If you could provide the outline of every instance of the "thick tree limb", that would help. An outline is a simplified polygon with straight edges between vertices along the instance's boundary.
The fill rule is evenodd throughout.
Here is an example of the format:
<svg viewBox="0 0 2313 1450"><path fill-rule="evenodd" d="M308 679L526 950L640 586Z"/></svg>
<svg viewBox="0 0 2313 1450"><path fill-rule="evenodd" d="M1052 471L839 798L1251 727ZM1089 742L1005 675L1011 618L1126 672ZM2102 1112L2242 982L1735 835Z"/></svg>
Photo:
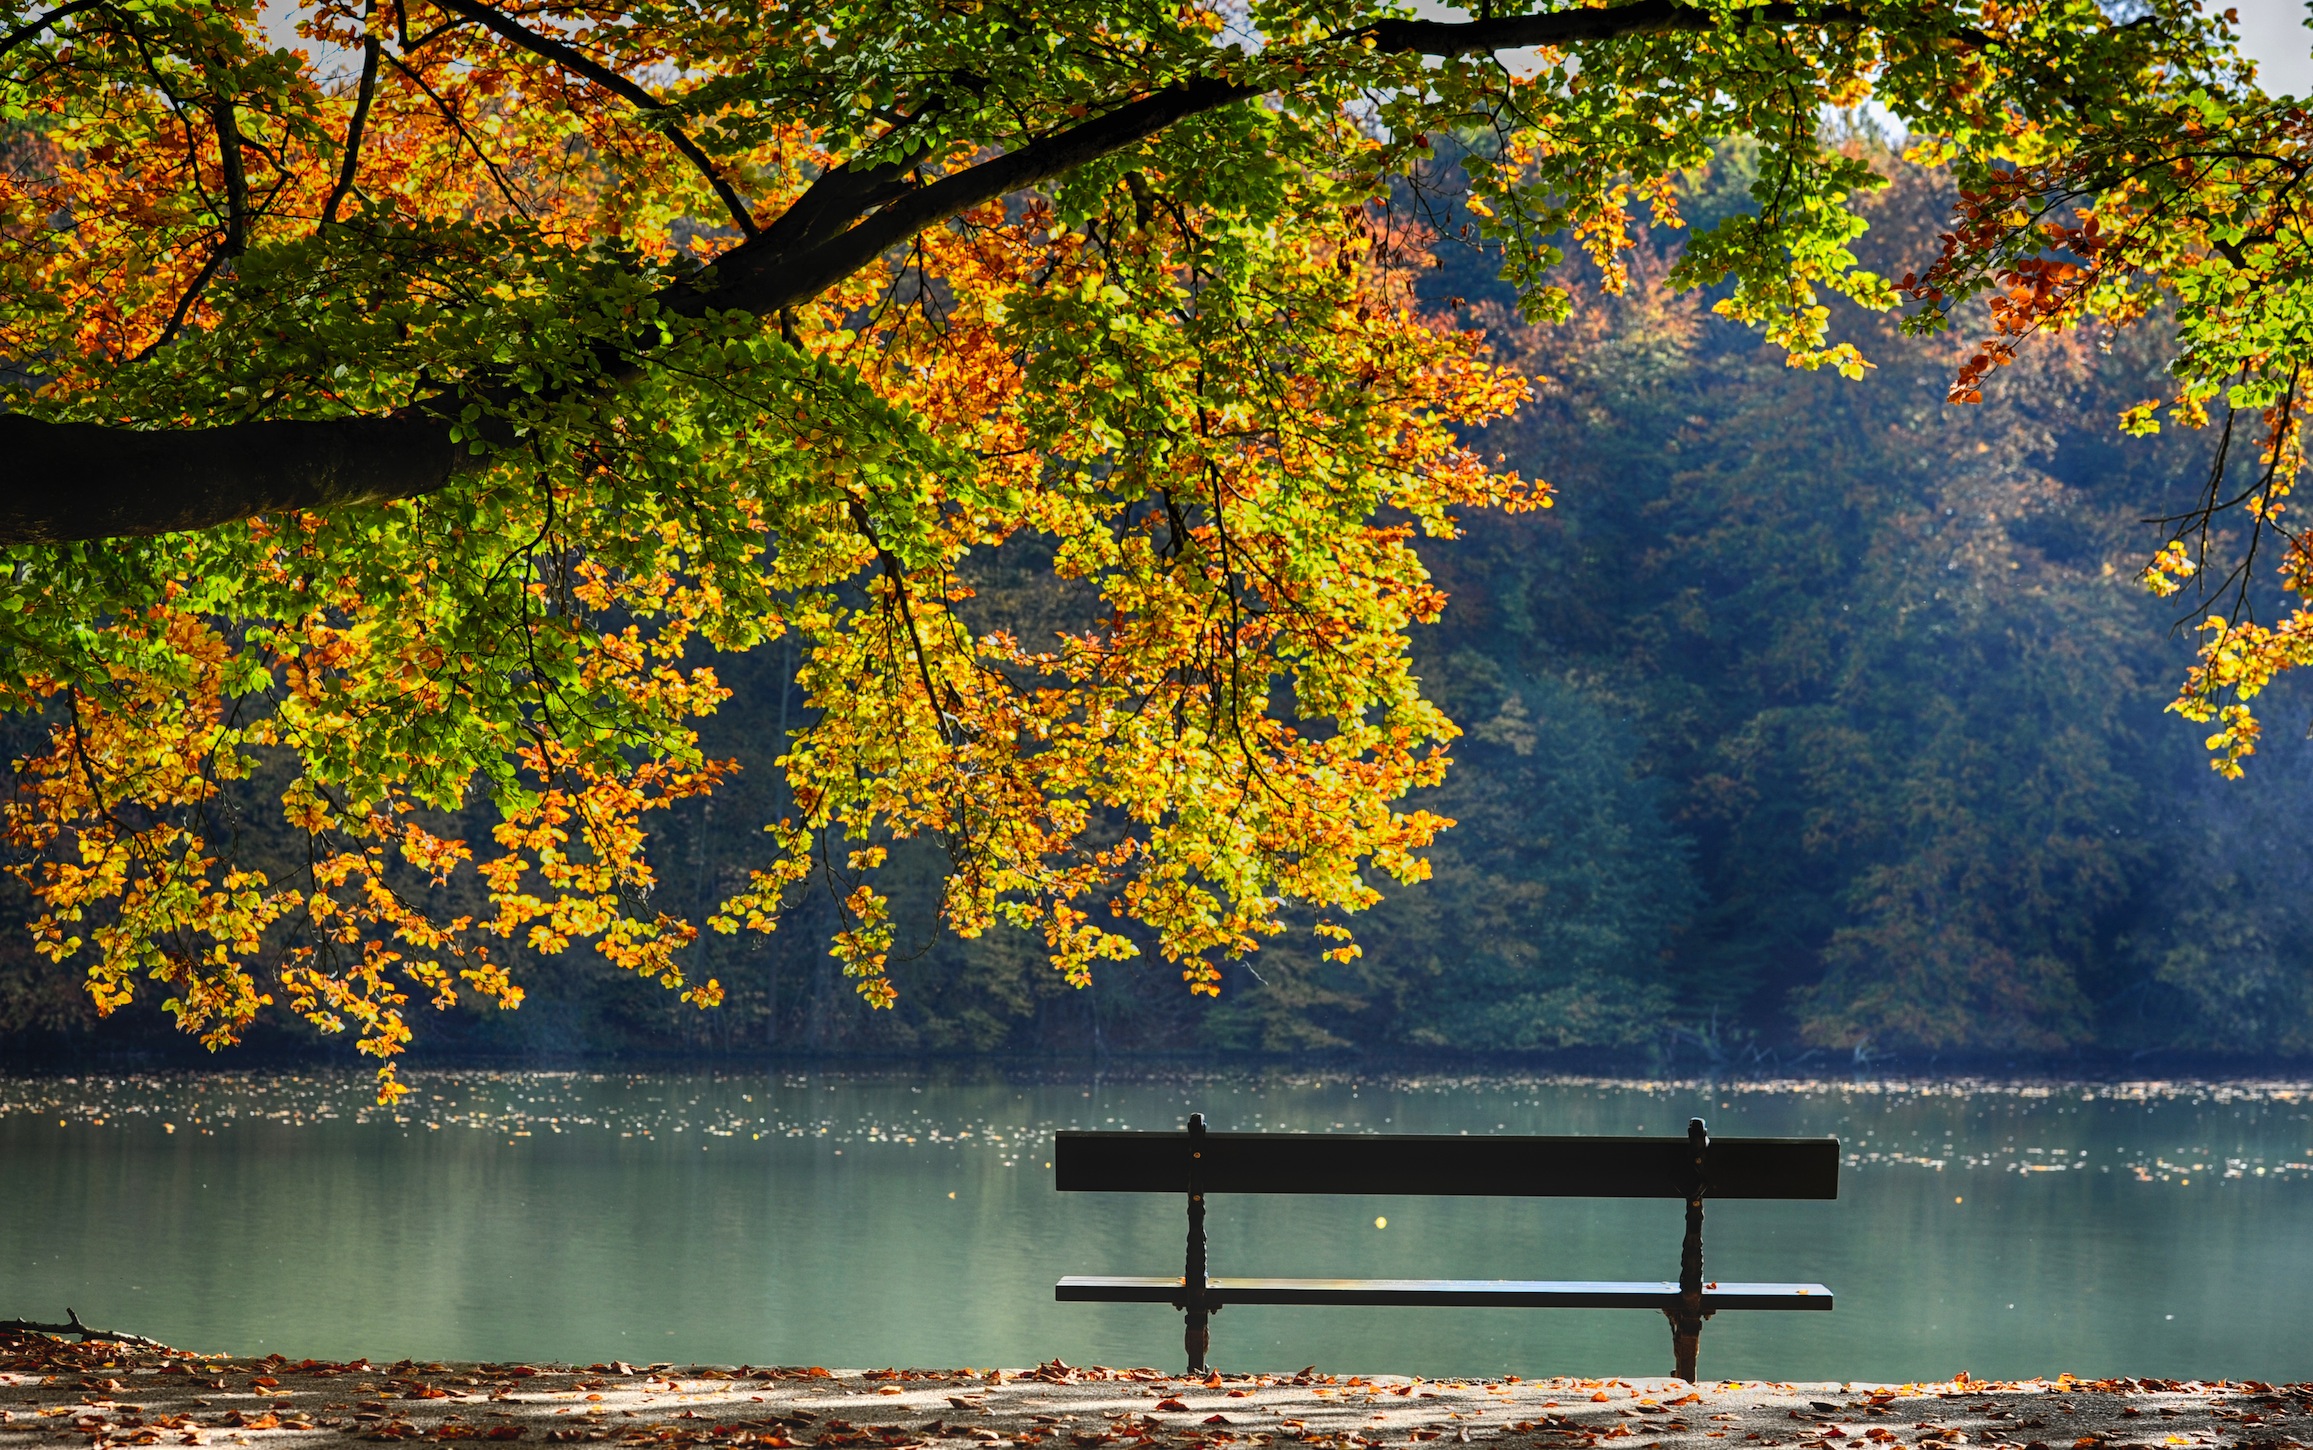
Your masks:
<svg viewBox="0 0 2313 1450"><path fill-rule="evenodd" d="M788 207L761 238L760 248L795 250L818 244L841 232L860 216L899 197L909 189L907 165L889 162L858 168L848 162L824 172L804 194Z"/></svg>
<svg viewBox="0 0 2313 1450"><path fill-rule="evenodd" d="M28 1332L52 1335L76 1335L83 1344L93 1340L157 1348L167 1348L158 1341L141 1336L89 1328L79 1321L76 1312L67 1307L68 1322L64 1324L48 1324L19 1319L0 1321L0 1332Z"/></svg>
<svg viewBox="0 0 2313 1450"><path fill-rule="evenodd" d="M200 429L150 430L43 421L0 413L0 540L22 543L61 542L201 529L263 513L331 508L419 496L448 485L464 461L445 420L425 415L316 421L260 421Z"/></svg>
<svg viewBox="0 0 2313 1450"><path fill-rule="evenodd" d="M723 255L708 269L709 289L666 298L673 309L693 316L709 307L743 310L761 317L809 299L930 226L1002 196L1052 179L1080 166L1140 143L1179 121L1256 95L1256 88L1202 78L1176 86L900 195L856 225L796 250L780 245L779 226ZM817 184L797 204L809 206Z"/></svg>
<svg viewBox="0 0 2313 1450"><path fill-rule="evenodd" d="M0 414L0 544L72 541L207 528L269 512L328 508L422 496L446 485L473 460L449 437L453 408L417 408L386 418L247 423L217 428L168 430L53 423ZM716 307L768 317L807 301L927 228L975 207L1139 144L1180 121L1250 98L1253 87L1208 78L1185 81L921 186L908 184L905 163L826 172L779 220L715 260L700 280L671 286L660 300L673 312L694 317ZM1386 52L1446 55L1713 27L1710 13L1672 0L1636 0L1627 5L1466 22L1384 20L1353 32ZM478 23L641 104L665 104L579 54L470 0L439 0L446 11ZM1856 23L1860 17L1840 6L1809 10L1777 0L1733 16L1765 24ZM616 358L613 376L638 376L642 359Z"/></svg>

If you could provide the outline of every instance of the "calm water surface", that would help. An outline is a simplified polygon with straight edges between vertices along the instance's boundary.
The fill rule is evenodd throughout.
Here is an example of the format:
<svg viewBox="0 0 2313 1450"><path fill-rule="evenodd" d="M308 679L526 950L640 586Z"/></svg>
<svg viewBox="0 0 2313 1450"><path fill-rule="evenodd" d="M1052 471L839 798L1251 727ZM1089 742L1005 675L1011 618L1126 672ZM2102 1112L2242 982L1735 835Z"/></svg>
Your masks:
<svg viewBox="0 0 2313 1450"><path fill-rule="evenodd" d="M1162 1307L1055 1305L1051 1284L1062 1273L1178 1273L1183 1220L1175 1200L1053 1192L1049 1135L1064 1127L1176 1127L1194 1109L1222 1130L1676 1134L1698 1113L1720 1134L1836 1134L1847 1160L1838 1202L1714 1204L1706 1244L1713 1279L1822 1280L1838 1294L1835 1314L1722 1314L1705 1331L1702 1368L1711 1377L1893 1380L2047 1372L2313 1380L2313 1089L2303 1085L1646 1084L1523 1079L1224 1075L1117 1081L763 1072L712 1076L420 1074L398 1113L375 1110L357 1078L0 1079L0 1317L83 1318L203 1349L327 1356L980 1366L1049 1360L1177 1366L1178 1316ZM1680 1223L1675 1202L1215 1198L1210 1221L1214 1273L1398 1277L1675 1277ZM1238 1308L1214 1320L1215 1362L1229 1369L1626 1374L1668 1371L1668 1333L1659 1315L1610 1311Z"/></svg>

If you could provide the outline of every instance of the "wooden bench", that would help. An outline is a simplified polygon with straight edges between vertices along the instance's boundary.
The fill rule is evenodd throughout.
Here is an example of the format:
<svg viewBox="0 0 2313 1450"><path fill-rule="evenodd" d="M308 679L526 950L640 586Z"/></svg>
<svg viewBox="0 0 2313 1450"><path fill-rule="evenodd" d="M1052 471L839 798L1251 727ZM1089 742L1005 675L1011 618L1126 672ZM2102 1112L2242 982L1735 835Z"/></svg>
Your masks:
<svg viewBox="0 0 2313 1450"><path fill-rule="evenodd" d="M1701 1119L1690 1120L1686 1138L1213 1133L1198 1114L1183 1132L1060 1132L1055 1141L1055 1186L1062 1191L1186 1193L1188 1232L1184 1274L1179 1277L1068 1276L1055 1286L1058 1302L1169 1303L1185 1314L1184 1344L1191 1372L1205 1372L1210 1315L1229 1304L1494 1306L1658 1309L1671 1321L1677 1376L1693 1382L1702 1321L1722 1310L1832 1310L1834 1296L1820 1283L1712 1283L1703 1278L1702 1230L1705 1199L1836 1199L1840 1151L1837 1139L1710 1138ZM1364 1194L1678 1198L1686 1202L1685 1235L1677 1281L1383 1280L1208 1277L1204 1203L1207 1193Z"/></svg>

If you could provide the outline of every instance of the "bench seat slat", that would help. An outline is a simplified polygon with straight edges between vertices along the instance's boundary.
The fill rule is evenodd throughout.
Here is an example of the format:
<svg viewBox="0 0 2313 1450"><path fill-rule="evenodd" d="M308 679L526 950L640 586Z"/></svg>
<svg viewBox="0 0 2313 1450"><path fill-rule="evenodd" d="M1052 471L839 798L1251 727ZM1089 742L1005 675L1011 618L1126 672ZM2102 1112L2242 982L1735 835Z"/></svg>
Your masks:
<svg viewBox="0 0 2313 1450"><path fill-rule="evenodd" d="M1205 1193L1683 1198L1688 1194L1693 1152L1684 1138L1481 1135L1205 1133L1199 1184ZM1055 1187L1063 1191L1185 1193L1190 1147L1185 1131L1061 1131L1055 1137ZM1712 1199L1836 1199L1841 1149L1836 1138L1718 1138L1710 1141L1706 1196Z"/></svg>
<svg viewBox="0 0 2313 1450"><path fill-rule="evenodd" d="M1218 1304L1563 1307L1664 1309L1677 1306L1678 1285L1668 1281L1557 1281L1232 1278L1208 1278L1207 1300ZM1819 1284L1725 1282L1704 1291L1705 1313L1723 1310L1831 1310L1835 1304L1831 1291ZM1182 1292L1179 1277L1068 1276L1057 1283L1054 1297L1061 1302L1174 1303Z"/></svg>

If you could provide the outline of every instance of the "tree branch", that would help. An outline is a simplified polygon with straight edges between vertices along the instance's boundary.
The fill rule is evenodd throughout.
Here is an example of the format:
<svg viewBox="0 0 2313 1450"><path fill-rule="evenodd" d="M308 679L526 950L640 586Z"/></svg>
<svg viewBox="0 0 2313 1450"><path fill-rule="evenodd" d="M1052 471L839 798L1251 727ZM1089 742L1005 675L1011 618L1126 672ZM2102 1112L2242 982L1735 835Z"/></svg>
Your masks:
<svg viewBox="0 0 2313 1450"><path fill-rule="evenodd" d="M1635 0L1632 5L1615 5L1606 9L1556 9L1529 16L1502 16L1484 21L1379 21L1343 32L1342 39L1373 38L1375 51L1426 56L1473 56L1484 51L1516 51L1527 46L1564 46L1587 39L1618 39L1627 35L1671 35L1719 28L1719 17L1697 5L1684 5L1678 0ZM1862 25L1865 16L1843 5L1786 5L1776 2L1735 12L1735 19L1756 25Z"/></svg>
<svg viewBox="0 0 2313 1450"><path fill-rule="evenodd" d="M365 31L363 67L359 81L355 107L349 121L345 141L345 153L338 178L321 213L321 224L325 227L334 223L340 206L354 187L366 122L374 94L375 82L382 52L380 38ZM374 14L375 4L372 0L365 15L365 25Z"/></svg>
<svg viewBox="0 0 2313 1450"><path fill-rule="evenodd" d="M387 55L383 58L398 70L434 104L436 111L473 153L490 176L502 197L513 210L527 218L531 213L500 169L447 100L430 85L419 71L397 55Z"/></svg>
<svg viewBox="0 0 2313 1450"><path fill-rule="evenodd" d="M167 345L179 334L199 298L229 253L228 246L221 244L210 249L202 265L177 301L168 322L154 340L131 357L130 362L140 361Z"/></svg>
<svg viewBox="0 0 2313 1450"><path fill-rule="evenodd" d="M476 0L434 0L440 8L480 24L524 50L574 72L648 112L664 112L672 109L669 103L570 46L540 34ZM751 238L759 233L750 209L702 149L670 118L661 127L674 146L704 175L744 235Z"/></svg>
<svg viewBox="0 0 2313 1450"><path fill-rule="evenodd" d="M814 245L839 233L866 212L896 199L907 190L907 163L894 160L861 168L847 162L823 173L780 216L761 237L762 248L794 250Z"/></svg>
<svg viewBox="0 0 2313 1450"><path fill-rule="evenodd" d="M904 193L847 230L833 231L825 217L814 218L799 234L826 238L794 250L782 244L785 218L758 238L723 254L707 270L707 290L687 289L687 297L671 289L665 303L678 312L695 315L712 307L766 315L812 297L928 227L1011 192L1030 187L1151 138L1176 122L1259 94L1253 86L1199 78L1175 86ZM797 203L798 210L812 205L817 183Z"/></svg>
<svg viewBox="0 0 2313 1450"><path fill-rule="evenodd" d="M52 27L57 22L75 13L104 4L107 0L70 0L55 9L33 18L0 38L0 57Z"/></svg>
<svg viewBox="0 0 2313 1450"><path fill-rule="evenodd" d="M222 173L226 191L227 213L226 237L223 249L226 255L239 256L246 248L249 209L242 141L234 105L228 100L219 97L211 103L212 117L217 131Z"/></svg>

